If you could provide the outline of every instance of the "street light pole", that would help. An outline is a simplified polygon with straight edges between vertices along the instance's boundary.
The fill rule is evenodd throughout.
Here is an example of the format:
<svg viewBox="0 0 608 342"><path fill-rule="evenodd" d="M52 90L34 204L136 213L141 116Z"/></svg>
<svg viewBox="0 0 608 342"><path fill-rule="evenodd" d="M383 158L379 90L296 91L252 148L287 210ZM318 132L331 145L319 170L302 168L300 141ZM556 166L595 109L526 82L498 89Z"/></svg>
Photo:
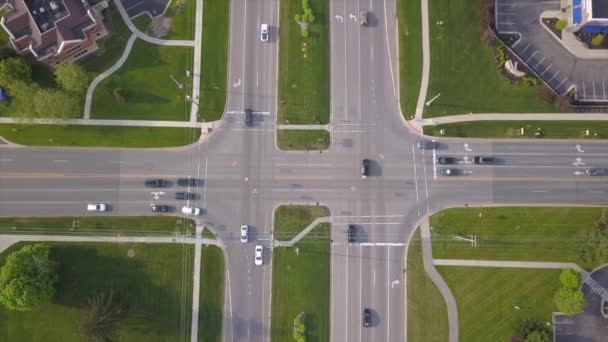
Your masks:
<svg viewBox="0 0 608 342"><path fill-rule="evenodd" d="M179 89L183 89L184 88L183 84L182 84L176 80L174 76L173 75L169 75L169 76L174 82L178 87Z"/></svg>
<svg viewBox="0 0 608 342"><path fill-rule="evenodd" d="M425 103L426 106L428 107L442 94L438 93L437 95Z"/></svg>

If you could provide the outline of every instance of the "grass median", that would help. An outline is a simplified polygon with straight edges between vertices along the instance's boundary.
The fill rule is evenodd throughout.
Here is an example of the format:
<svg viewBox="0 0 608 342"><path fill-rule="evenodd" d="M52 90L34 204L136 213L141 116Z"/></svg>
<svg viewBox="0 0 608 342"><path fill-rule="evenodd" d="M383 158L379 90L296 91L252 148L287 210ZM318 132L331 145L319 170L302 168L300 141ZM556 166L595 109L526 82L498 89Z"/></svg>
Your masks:
<svg viewBox="0 0 608 342"><path fill-rule="evenodd" d="M223 311L224 299L224 257L221 249L215 246L202 246L200 282L200 299L199 316L198 337L200 342L220 342L222 339Z"/></svg>
<svg viewBox="0 0 608 342"><path fill-rule="evenodd" d="M230 1L226 0L207 0L203 2L204 8L202 54L202 61L201 90L199 112L199 120L204 121L214 121L220 119L224 111L226 101L227 83L227 74L229 30Z"/></svg>
<svg viewBox="0 0 608 342"><path fill-rule="evenodd" d="M399 51L399 67L400 95L401 109L405 118L410 118L414 117L419 92L422 74L422 42L421 5L420 1L397 1L397 7Z"/></svg>
<svg viewBox="0 0 608 342"><path fill-rule="evenodd" d="M320 224L314 228L315 236L307 236L293 247L278 247L273 249L272 296L271 329L270 338L271 342L292 341L294 320L300 313L304 313L305 335L307 341L315 341L320 342L329 341L330 311L330 224Z"/></svg>
<svg viewBox="0 0 608 342"><path fill-rule="evenodd" d="M274 220L273 227L274 239L284 241L290 240L298 234L309 225L317 218L330 216L330 212L328 208L324 206L287 205L284 205L277 207L274 213Z"/></svg>
<svg viewBox="0 0 608 342"><path fill-rule="evenodd" d="M439 266L437 268L454 295L458 310L459 326L459 341L464 342L493 341L509 341L511 337L516 335L514 329L517 323L526 318L532 317L547 322L551 322L551 316L554 309L553 297L560 285L559 278L560 270L466 267L447 267Z"/></svg>
<svg viewBox="0 0 608 342"><path fill-rule="evenodd" d="M139 148L154 148L182 146L192 144L199 139L201 131L197 128L148 127L102 126L66 125L18 124L0 124L0 137L17 144L29 146L57 146L80 147L116 147Z"/></svg>
<svg viewBox="0 0 608 342"><path fill-rule="evenodd" d="M56 287L56 293L51 303L29 312L20 312L10 311L0 308L0 341L82 341L78 333L87 305L88 299L100 293L111 290L127 303L128 310L127 317L121 324L118 330L118 339L122 341L182 341L190 338L190 328L192 296L193 245L161 244L101 243L54 243L48 243L51 247L51 258L59 263L59 280ZM8 253L22 247L23 242L12 246L0 255L0 264L4 264Z"/></svg>
<svg viewBox="0 0 608 342"><path fill-rule="evenodd" d="M277 145L282 150L298 150L302 151L311 150L325 150L329 148L330 144L330 133L325 130L281 130L277 130Z"/></svg>
<svg viewBox="0 0 608 342"><path fill-rule="evenodd" d="M448 341L448 330L447 311L445 302L440 292L426 273L424 269L422 255L422 246L419 232L416 232L409 245L407 259L407 340L412 341L441 342Z"/></svg>
<svg viewBox="0 0 608 342"><path fill-rule="evenodd" d="M281 29L279 49L278 122L282 124L327 124L329 120L329 96L330 74L329 37L329 0L310 0L309 4L316 19L308 29L310 35L306 38L301 37L299 24L294 20L294 15L302 13L302 1L280 1L280 25Z"/></svg>
<svg viewBox="0 0 608 342"><path fill-rule="evenodd" d="M429 3L431 65L427 100L437 95L441 94L429 107L425 107L425 117L433 117L468 113L535 112L552 113L558 110L553 105L537 99L540 87L526 87L513 84L501 78L493 54L493 48L480 41L482 36L482 26L480 18L480 0L466 1L434 0Z"/></svg>
<svg viewBox="0 0 608 342"><path fill-rule="evenodd" d="M424 126L424 134L438 136L470 138L512 138L525 139L530 138L539 139L543 138L554 139L604 139L608 138L608 122L599 121L478 121L474 122L466 122L446 124L441 124L434 126ZM522 127L524 135L521 134Z"/></svg>

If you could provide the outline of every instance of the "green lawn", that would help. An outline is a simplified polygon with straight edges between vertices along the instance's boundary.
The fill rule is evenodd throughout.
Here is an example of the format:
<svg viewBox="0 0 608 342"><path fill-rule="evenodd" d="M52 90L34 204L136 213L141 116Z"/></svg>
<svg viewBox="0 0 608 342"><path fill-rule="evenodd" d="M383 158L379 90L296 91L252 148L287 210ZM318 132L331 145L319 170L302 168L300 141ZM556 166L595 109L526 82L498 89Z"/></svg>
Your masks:
<svg viewBox="0 0 608 342"><path fill-rule="evenodd" d="M431 280L427 275L424 269L422 257L422 247L420 237L420 233L416 232L410 243L407 258L407 341L443 342L448 341L448 330L447 311L444 299L439 291Z"/></svg>
<svg viewBox="0 0 608 342"><path fill-rule="evenodd" d="M271 328L270 341L275 342L293 341L293 322L297 315L304 311L305 315L306 340L318 342L329 341L330 311L330 224L321 224L314 228L326 238L312 237L306 237L293 247L278 247L273 249L272 296Z"/></svg>
<svg viewBox="0 0 608 342"><path fill-rule="evenodd" d="M401 108L405 117L410 118L414 116L420 87L422 72L422 46L421 23L421 6L420 1L408 1L402 0L397 2L397 13L399 33L399 58L400 96Z"/></svg>
<svg viewBox="0 0 608 342"><path fill-rule="evenodd" d="M316 219L320 217L325 217L330 216L330 212L328 208L324 206L287 205L283 205L278 207L277 207L274 213L274 239L279 240L289 240L293 238ZM317 235L318 231L313 230L314 234Z"/></svg>
<svg viewBox="0 0 608 342"><path fill-rule="evenodd" d="M325 130L277 130L277 141L278 147L282 150L325 150L329 148L330 144L330 133Z"/></svg>
<svg viewBox="0 0 608 342"><path fill-rule="evenodd" d="M0 232L6 233L9 232L19 233L44 231L45 233L49 231L60 232L72 231L76 233L102 233L106 232L126 234L157 233L169 233L189 231L193 232L195 228L195 224L192 220L179 217L160 216L156 217L143 217L129 216L125 217L115 216L107 217L92 216L88 217L35 217L31 218L23 217L6 217L0 218Z"/></svg>
<svg viewBox="0 0 608 342"><path fill-rule="evenodd" d="M200 342L220 342L222 339L222 327L224 296L224 257L221 249L215 246L203 246L201 260L200 299L199 316L198 337Z"/></svg>
<svg viewBox="0 0 608 342"><path fill-rule="evenodd" d="M480 9L479 0L467 1L433 0L429 4L429 9L431 62L428 99L440 93L441 95L431 106L425 108L425 117L432 117L473 112L497 113L504 112L554 112L559 111L554 106L537 99L538 87L524 87L513 85L501 79L493 55L493 48L481 42L481 26L478 14ZM441 20L443 25L436 25Z"/></svg>
<svg viewBox="0 0 608 342"><path fill-rule="evenodd" d="M61 146L84 147L132 147L151 148L180 146L192 144L198 140L200 135L200 129L188 128L142 127L93 126L80 126L72 125L62 126L58 125L18 124L0 124L0 136L16 144L32 146Z"/></svg>
<svg viewBox="0 0 608 342"><path fill-rule="evenodd" d="M192 48L188 47L160 46L137 40L125 64L118 70L99 84L94 93L92 105L92 117L96 119L168 120L177 121L189 120L190 113L188 104L185 99L185 95L189 92L191 78L186 78L186 71L192 63ZM170 77L172 75L185 86L181 91Z"/></svg>
<svg viewBox="0 0 608 342"><path fill-rule="evenodd" d="M329 95L330 73L329 38L329 0L310 0L309 3L316 20L309 28L310 36L302 39L299 26L294 20L294 16L302 12L301 1L280 1L280 25L281 30L279 56L279 81L278 90L279 98L278 123L301 124L325 124L329 122ZM277 36L271 35L271 39Z"/></svg>
<svg viewBox="0 0 608 342"><path fill-rule="evenodd" d="M492 208L456 208L443 210L433 215L430 220L432 230L433 258L540 261L565 262L578 262L577 249L585 233L602 214L602 208L568 207L496 207ZM452 239L456 236L477 236L477 247L472 247L470 243ZM482 212L482 219L478 217Z"/></svg>
<svg viewBox="0 0 608 342"><path fill-rule="evenodd" d="M194 40L194 31L196 8L196 0L176 0L171 2L167 10L163 16L172 19L171 28L167 36L162 39L177 40ZM202 15L205 15L204 11Z"/></svg>
<svg viewBox="0 0 608 342"><path fill-rule="evenodd" d="M146 14L143 14L139 16L133 19L133 17L131 20L133 23L138 29L144 33L149 33L148 30L152 21L151 17Z"/></svg>
<svg viewBox="0 0 608 342"><path fill-rule="evenodd" d="M514 335L514 326L523 319L529 317L539 319L545 322L551 322L551 315L554 310L553 297L559 286L559 275L562 270L550 270L495 268L437 267L453 293L458 307L459 323L459 341L464 342L493 341L509 341L510 337ZM521 308L515 310L515 305Z"/></svg>
<svg viewBox="0 0 608 342"><path fill-rule="evenodd" d="M535 135L541 127L542 138L563 139L604 139L608 138L608 122L588 121L478 121L476 122L467 122L447 124L442 124L434 126L424 126L424 133L428 135L440 136L440 130L444 129L444 135L451 137L488 138L540 138ZM522 127L525 129L523 137L519 132ZM586 130L589 130L589 136L585 136Z"/></svg>
<svg viewBox="0 0 608 342"><path fill-rule="evenodd" d="M62 341L66 342L83 340L77 334L78 330L88 298L97 294L111 289L128 303L130 307L128 319L123 323L119 331L119 340L124 341L180 341L189 340L190 335L193 246L172 244L84 243L48 243L52 246L51 257L59 263L59 280L56 293L52 303L30 312L11 312L0 308L0 341ZM8 250L0 255L0 263L4 263ZM20 248L23 244L12 246L9 250ZM131 258L127 253L133 253Z"/></svg>
<svg viewBox="0 0 608 342"><path fill-rule="evenodd" d="M212 121L219 120L223 114L226 100L226 91L228 54L230 1L226 0L207 0L202 3L204 8L203 15L203 26L201 91L199 105L199 120L204 121Z"/></svg>
<svg viewBox="0 0 608 342"><path fill-rule="evenodd" d="M201 235L203 238L215 239L216 237L213 233L212 231L205 227L202 232Z"/></svg>

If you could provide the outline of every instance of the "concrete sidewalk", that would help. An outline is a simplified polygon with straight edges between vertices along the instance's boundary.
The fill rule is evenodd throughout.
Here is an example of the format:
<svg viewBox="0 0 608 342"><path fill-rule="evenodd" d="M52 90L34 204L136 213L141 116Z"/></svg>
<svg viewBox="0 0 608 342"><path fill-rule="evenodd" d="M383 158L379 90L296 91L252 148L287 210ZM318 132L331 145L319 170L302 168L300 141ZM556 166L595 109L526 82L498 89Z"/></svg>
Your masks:
<svg viewBox="0 0 608 342"><path fill-rule="evenodd" d="M314 124L306 125L284 124L280 124L276 126L276 128L282 130L330 130L330 125L312 125Z"/></svg>
<svg viewBox="0 0 608 342"><path fill-rule="evenodd" d="M303 238L313 229L320 223L332 223L332 217L321 217L316 219L292 239L288 241L284 241L274 240L273 243L273 247L291 247L298 242Z"/></svg>
<svg viewBox="0 0 608 342"><path fill-rule="evenodd" d="M137 120L117 120L95 119L26 119L4 118L0 118L0 124L37 124L60 125L80 125L103 126L123 126L146 127L186 127L199 128L212 127L217 122L199 122L177 121L159 121Z"/></svg>
<svg viewBox="0 0 608 342"><path fill-rule="evenodd" d="M418 122L423 126L461 122L482 121L608 121L608 113L485 113L481 114L472 114L452 115L432 118L428 118L420 120L412 120L412 122Z"/></svg>

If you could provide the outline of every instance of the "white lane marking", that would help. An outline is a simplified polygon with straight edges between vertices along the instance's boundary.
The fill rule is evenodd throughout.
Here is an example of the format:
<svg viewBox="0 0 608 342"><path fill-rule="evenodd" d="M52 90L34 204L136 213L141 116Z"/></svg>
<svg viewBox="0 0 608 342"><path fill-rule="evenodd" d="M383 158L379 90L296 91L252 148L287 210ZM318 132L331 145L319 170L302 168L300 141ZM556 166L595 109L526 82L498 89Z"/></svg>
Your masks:
<svg viewBox="0 0 608 342"><path fill-rule="evenodd" d="M575 145L577 151L580 153L584 153L584 150L581 148L583 147L577 144L576 147Z"/></svg>
<svg viewBox="0 0 608 342"><path fill-rule="evenodd" d="M360 243L359 246L364 247L378 247L397 246L406 246L406 244L404 243L398 243L382 242L378 242L376 243Z"/></svg>
<svg viewBox="0 0 608 342"><path fill-rule="evenodd" d="M594 99L596 99L596 94L595 85L595 81L593 81L592 85Z"/></svg>
<svg viewBox="0 0 608 342"><path fill-rule="evenodd" d="M359 260L360 262L359 267L360 265L359 272L359 312L361 312L362 304L362 262L363 258L362 251L362 247L360 247L359 250ZM358 324L359 328L359 341L361 340L362 330L362 324Z"/></svg>
<svg viewBox="0 0 608 342"><path fill-rule="evenodd" d="M582 158L578 157L574 160L576 161L571 164L574 166L581 166L586 165L582 160Z"/></svg>
<svg viewBox="0 0 608 342"><path fill-rule="evenodd" d="M371 61L375 60L374 59L374 51L372 46L370 49L370 53Z"/></svg>
<svg viewBox="0 0 608 342"><path fill-rule="evenodd" d="M273 188L272 191L283 192L336 192L336 190L332 189L303 189L283 188Z"/></svg>
<svg viewBox="0 0 608 342"><path fill-rule="evenodd" d="M375 289L376 281L376 270L374 267L373 272L373 286Z"/></svg>
<svg viewBox="0 0 608 342"><path fill-rule="evenodd" d="M370 131L360 130L335 130L331 132L334 133L365 133Z"/></svg>
<svg viewBox="0 0 608 342"><path fill-rule="evenodd" d="M385 25L385 29L386 45L388 53L389 67L392 83L391 82L394 97L397 98L397 93L395 83L395 79L393 69L390 45L388 34L388 20L386 20L387 14L386 16L387 10L386 0L384 0L383 4L384 4Z"/></svg>
<svg viewBox="0 0 608 342"><path fill-rule="evenodd" d="M90 202L84 201L4 201L0 203L1 204L85 204ZM122 203L133 204L149 204L149 201L105 201L105 203L110 204L118 204Z"/></svg>
<svg viewBox="0 0 608 342"><path fill-rule="evenodd" d="M398 285L399 285L399 281L398 279L391 282L391 288L393 288Z"/></svg>
<svg viewBox="0 0 608 342"><path fill-rule="evenodd" d="M299 164L281 163L277 163L273 165L281 167L283 166L288 167L333 167L333 164Z"/></svg>
<svg viewBox="0 0 608 342"><path fill-rule="evenodd" d="M273 129L255 129L237 128L231 128L231 130L236 131L247 131L264 132L273 132L274 134L275 130Z"/></svg>
<svg viewBox="0 0 608 342"><path fill-rule="evenodd" d="M437 180L437 170L436 155L436 151L437 150L433 149L433 172L434 180Z"/></svg>
<svg viewBox="0 0 608 342"><path fill-rule="evenodd" d="M387 337L386 342L390 342L390 293L391 295L390 288L388 292L387 290ZM390 247L388 247L387 250L387 263L386 261L387 267L387 285L389 281L390 283Z"/></svg>
<svg viewBox="0 0 608 342"><path fill-rule="evenodd" d="M37 189L0 189L0 192L10 192L14 191L23 192L43 192L60 191L64 192L75 191L118 191L116 190L125 191L146 191L149 189L143 188L95 188L87 189L67 188L45 189L41 189L35 188Z"/></svg>
<svg viewBox="0 0 608 342"><path fill-rule="evenodd" d="M206 208L206 195L207 187L207 182L208 176L207 178L208 172L208 156L205 160L205 177L204 175L205 186L203 192L203 208ZM210 139L207 139L207 143L209 140ZM197 173L198 175L198 172Z"/></svg>
<svg viewBox="0 0 608 342"><path fill-rule="evenodd" d="M260 87L259 86L259 72L256 72L256 88Z"/></svg>
<svg viewBox="0 0 608 342"><path fill-rule="evenodd" d="M346 285L345 288L346 288L344 292L345 294L345 306L346 304L345 313L345 323L346 321L345 328L345 337L347 341L348 339L348 309L349 298L348 295L350 286ZM346 279L348 283L349 271L349 248L347 245L346 250Z"/></svg>
<svg viewBox="0 0 608 342"><path fill-rule="evenodd" d="M473 150L469 147L471 146L467 143L466 144L465 142L464 147L467 152L471 152Z"/></svg>
<svg viewBox="0 0 608 342"><path fill-rule="evenodd" d="M2 158L1 160L0 158L0 162L9 162L13 161L13 159L7 158Z"/></svg>
<svg viewBox="0 0 608 342"><path fill-rule="evenodd" d="M545 193L549 191L545 190L534 190L531 192L536 193Z"/></svg>
<svg viewBox="0 0 608 342"><path fill-rule="evenodd" d="M336 20L337 20L341 23L343 23L343 17L341 15L337 14L335 16Z"/></svg>
<svg viewBox="0 0 608 342"><path fill-rule="evenodd" d="M602 83L603 91L603 98L606 99L606 93L605 82L603 79Z"/></svg>
<svg viewBox="0 0 608 342"><path fill-rule="evenodd" d="M225 113L229 115L243 115L244 113L244 111L240 110L237 110L233 111L226 111ZM270 115L270 112L266 111L252 111L252 114L257 115Z"/></svg>
<svg viewBox="0 0 608 342"><path fill-rule="evenodd" d="M426 199L427 213L430 212L430 201L429 197L428 186L426 170L426 162L424 161L424 157L425 155L423 150L423 172L425 189Z"/></svg>
<svg viewBox="0 0 608 342"><path fill-rule="evenodd" d="M237 81L233 83L233 87L235 87L235 88L240 86L241 85L241 81L240 76Z"/></svg>
<svg viewBox="0 0 608 342"><path fill-rule="evenodd" d="M420 216L419 204L419 200L418 183L417 179L416 162L414 145L412 143L412 151L413 165L415 181L414 186L415 184L415 190L417 205L418 216Z"/></svg>
<svg viewBox="0 0 608 342"><path fill-rule="evenodd" d="M53 162L60 163L66 163L69 161L67 160L53 160Z"/></svg>
<svg viewBox="0 0 608 342"><path fill-rule="evenodd" d="M125 162L123 161L112 161L109 163L118 164L125 164Z"/></svg>
<svg viewBox="0 0 608 342"><path fill-rule="evenodd" d="M586 87L584 79L583 82L583 98L586 98Z"/></svg>

